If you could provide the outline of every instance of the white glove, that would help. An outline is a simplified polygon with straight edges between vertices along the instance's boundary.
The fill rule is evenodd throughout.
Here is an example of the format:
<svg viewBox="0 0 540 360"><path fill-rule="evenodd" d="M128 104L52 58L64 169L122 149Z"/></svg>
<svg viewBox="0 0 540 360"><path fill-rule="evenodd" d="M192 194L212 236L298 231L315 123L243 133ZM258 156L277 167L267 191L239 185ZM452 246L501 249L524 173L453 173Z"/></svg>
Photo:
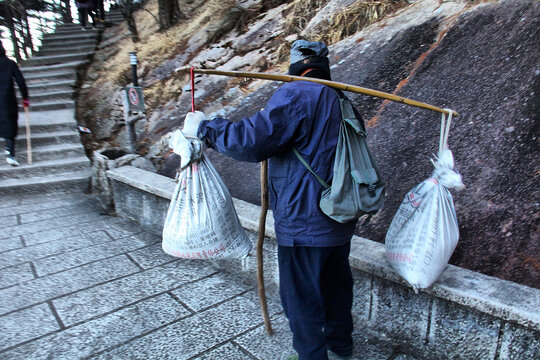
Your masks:
<svg viewBox="0 0 540 360"><path fill-rule="evenodd" d="M197 132L199 125L202 121L206 120L206 116L203 112L199 111L193 112L188 112L186 116L184 121L184 125L182 131L184 136L192 138L197 138Z"/></svg>
<svg viewBox="0 0 540 360"><path fill-rule="evenodd" d="M202 142L198 140L194 139L190 140L186 138L181 130L175 130L172 134L168 135L169 146L172 148L174 153L180 155L181 159L180 167L183 169L191 163L197 161L201 159L202 151Z"/></svg>

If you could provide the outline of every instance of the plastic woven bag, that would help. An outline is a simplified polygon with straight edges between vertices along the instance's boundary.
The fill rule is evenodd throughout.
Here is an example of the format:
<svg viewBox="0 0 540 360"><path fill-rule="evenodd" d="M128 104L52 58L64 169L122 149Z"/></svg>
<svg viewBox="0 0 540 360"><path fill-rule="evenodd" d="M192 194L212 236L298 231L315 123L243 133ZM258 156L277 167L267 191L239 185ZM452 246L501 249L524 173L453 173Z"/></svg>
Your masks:
<svg viewBox="0 0 540 360"><path fill-rule="evenodd" d="M178 176L178 183L175 188L168 211L163 230L162 247L165 252L176 257L186 258L209 259L241 258L246 256L251 248L251 243L237 216L231 196L228 190L217 172L200 148L202 143L196 140L190 142L193 150L192 155L183 154L192 160L191 164L182 169ZM181 152L179 144L188 140L178 131L172 135L170 142L175 152ZM187 161L181 160L185 167Z"/></svg>
<svg viewBox="0 0 540 360"><path fill-rule="evenodd" d="M421 289L430 287L438 278L446 266L457 244L459 236L459 230L452 196L448 189L463 187L461 176L453 170L454 166L453 156L447 145L448 132L450 127L451 114L445 126L445 115L443 114L438 158L432 161L435 167L432 176L421 183L407 193L396 214L387 232L385 242L386 256L391 265L413 288L416 292Z"/></svg>

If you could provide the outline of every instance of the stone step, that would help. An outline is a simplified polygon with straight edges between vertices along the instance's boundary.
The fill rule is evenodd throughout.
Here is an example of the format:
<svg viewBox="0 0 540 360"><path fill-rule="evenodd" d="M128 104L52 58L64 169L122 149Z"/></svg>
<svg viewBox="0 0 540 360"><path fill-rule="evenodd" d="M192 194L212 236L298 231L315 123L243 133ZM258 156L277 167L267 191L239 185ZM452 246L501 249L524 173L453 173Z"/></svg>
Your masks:
<svg viewBox="0 0 540 360"><path fill-rule="evenodd" d="M75 109L75 101L68 99L70 100L50 100L42 102L32 102L31 100L30 107L30 111L46 111L50 110L69 109ZM19 111L24 111L24 109L19 105Z"/></svg>
<svg viewBox="0 0 540 360"><path fill-rule="evenodd" d="M44 175L37 178L9 179L5 180L0 180L0 194L20 194L43 193L66 190L75 190L84 191L88 190L90 182L90 169L85 169L84 171L70 172Z"/></svg>
<svg viewBox="0 0 540 360"><path fill-rule="evenodd" d="M80 136L77 130L64 130L60 131L45 133L31 133L31 142L32 148L57 144L64 144L68 143L73 144L81 144ZM20 136L17 137L16 142L17 149L26 148L26 139L24 131Z"/></svg>
<svg viewBox="0 0 540 360"><path fill-rule="evenodd" d="M94 51L96 44L90 45L74 46L56 47L58 48L43 47L38 51L37 56L48 56L61 55L70 54L74 52L90 52Z"/></svg>
<svg viewBox="0 0 540 360"><path fill-rule="evenodd" d="M93 34L93 33L98 34L100 30L91 28L87 29L82 29L81 25L79 24L75 24L75 26L71 27L63 28L59 28L57 27L53 34L60 35L72 35L84 33Z"/></svg>
<svg viewBox="0 0 540 360"><path fill-rule="evenodd" d="M45 44L48 42L62 41L69 42L76 42L80 40L97 39L99 34L98 32L93 30L87 31L80 29L80 32L71 34L70 33L64 34L53 33L51 34L46 34L43 36L42 43Z"/></svg>
<svg viewBox="0 0 540 360"><path fill-rule="evenodd" d="M66 143L64 144L56 144L37 147L32 147L32 159L33 163L38 162L66 158L75 158L84 157L85 153L82 144L70 143ZM28 159L28 155L26 145L25 148L16 148L16 157L19 163L26 164ZM19 132L20 136L24 134L24 129L23 132Z"/></svg>
<svg viewBox="0 0 540 360"><path fill-rule="evenodd" d="M45 56L36 56L24 61L25 66L26 65L34 66L41 65L56 64L68 62L79 61L88 61L93 52L83 52L79 53L75 53L63 55Z"/></svg>
<svg viewBox="0 0 540 360"><path fill-rule="evenodd" d="M57 40L53 41L49 41L46 43L42 43L40 49L43 48L63 48L73 46L94 45L98 42L94 39L84 39L86 40L75 41L77 42L69 41L59 41Z"/></svg>
<svg viewBox="0 0 540 360"><path fill-rule="evenodd" d="M44 174L48 174L83 171L90 169L90 160L85 156L79 156L77 157L69 157L51 160L40 161L36 161L31 165L19 162L22 165L14 167L4 162L0 167L0 180L15 179L38 177Z"/></svg>
<svg viewBox="0 0 540 360"><path fill-rule="evenodd" d="M77 123L73 120L67 120L49 123L35 123L36 113L30 113L29 117L30 117L31 134L33 135L46 133L67 131L76 132L78 131L78 127ZM18 132L19 136L23 136L26 132L26 128L24 114L19 114L18 128Z"/></svg>
<svg viewBox="0 0 540 360"><path fill-rule="evenodd" d="M32 97L32 93L40 91L50 91L69 90L73 90L75 86L76 82L75 80L68 79L66 80L51 81L47 81L36 83L31 83L27 85L29 92Z"/></svg>
<svg viewBox="0 0 540 360"><path fill-rule="evenodd" d="M57 64L45 65L29 66L21 65L21 70L25 76L29 74L36 73L40 73L55 72L67 70L69 69L74 70L85 63L77 60L72 62L68 62Z"/></svg>
<svg viewBox="0 0 540 360"><path fill-rule="evenodd" d="M52 101L59 100L72 100L74 91L72 90L54 90L56 91L40 92L35 92L31 94L31 98L32 108L38 108L36 107L43 103L48 103ZM21 103L21 98L18 93L18 102Z"/></svg>
<svg viewBox="0 0 540 360"><path fill-rule="evenodd" d="M33 73L29 75L25 75L25 79L27 84L38 83L45 81L71 80L76 80L78 74L73 70L63 70L65 71L60 71L44 73L43 74L37 73Z"/></svg>
<svg viewBox="0 0 540 360"><path fill-rule="evenodd" d="M76 29L74 28L80 29L80 26L82 26L78 23L61 23L63 24L58 24L56 27L56 32L57 30L70 29Z"/></svg>

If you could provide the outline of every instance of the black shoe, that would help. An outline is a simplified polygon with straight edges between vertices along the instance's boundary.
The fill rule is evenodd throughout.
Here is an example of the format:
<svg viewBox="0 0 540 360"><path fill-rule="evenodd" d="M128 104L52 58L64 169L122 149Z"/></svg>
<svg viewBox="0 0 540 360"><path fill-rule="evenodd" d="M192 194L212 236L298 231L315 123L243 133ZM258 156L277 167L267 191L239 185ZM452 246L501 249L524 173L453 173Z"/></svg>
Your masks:
<svg viewBox="0 0 540 360"><path fill-rule="evenodd" d="M342 349L337 349L333 347L329 346L328 347L329 351L330 351L336 355L337 355L339 359L347 360L348 359L352 359L353 352L352 351L352 345L350 348Z"/></svg>

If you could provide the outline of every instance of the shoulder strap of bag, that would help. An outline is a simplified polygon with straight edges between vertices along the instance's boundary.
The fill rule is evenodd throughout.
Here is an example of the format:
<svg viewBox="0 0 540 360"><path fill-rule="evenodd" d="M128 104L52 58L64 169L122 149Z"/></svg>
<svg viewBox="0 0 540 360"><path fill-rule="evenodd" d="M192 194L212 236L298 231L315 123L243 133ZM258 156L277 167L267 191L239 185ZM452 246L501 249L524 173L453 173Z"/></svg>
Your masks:
<svg viewBox="0 0 540 360"><path fill-rule="evenodd" d="M342 117L342 121L345 121L349 123L358 131L362 131L356 123L351 123L350 119L351 120L355 120L358 122L353 111L352 110L352 106L347 97L339 90L331 89L335 91L338 96L341 112ZM310 166L303 158L295 147L292 150L301 163L305 166L308 171L312 173L321 185L326 189L330 188L330 185L324 181L321 177L316 174ZM344 106L348 102L349 107Z"/></svg>
<svg viewBox="0 0 540 360"><path fill-rule="evenodd" d="M342 121L348 123L356 133L363 135L361 136L366 136L365 129L362 120L358 119L355 113L351 102L342 91L337 89L333 89L336 93L338 95L342 117Z"/></svg>
<svg viewBox="0 0 540 360"><path fill-rule="evenodd" d="M309 165L303 158L297 150L298 149L294 148L292 149L294 153L300 161L306 168L307 170L311 172L322 186L326 189L330 188L330 184L329 186L321 177L317 175Z"/></svg>

